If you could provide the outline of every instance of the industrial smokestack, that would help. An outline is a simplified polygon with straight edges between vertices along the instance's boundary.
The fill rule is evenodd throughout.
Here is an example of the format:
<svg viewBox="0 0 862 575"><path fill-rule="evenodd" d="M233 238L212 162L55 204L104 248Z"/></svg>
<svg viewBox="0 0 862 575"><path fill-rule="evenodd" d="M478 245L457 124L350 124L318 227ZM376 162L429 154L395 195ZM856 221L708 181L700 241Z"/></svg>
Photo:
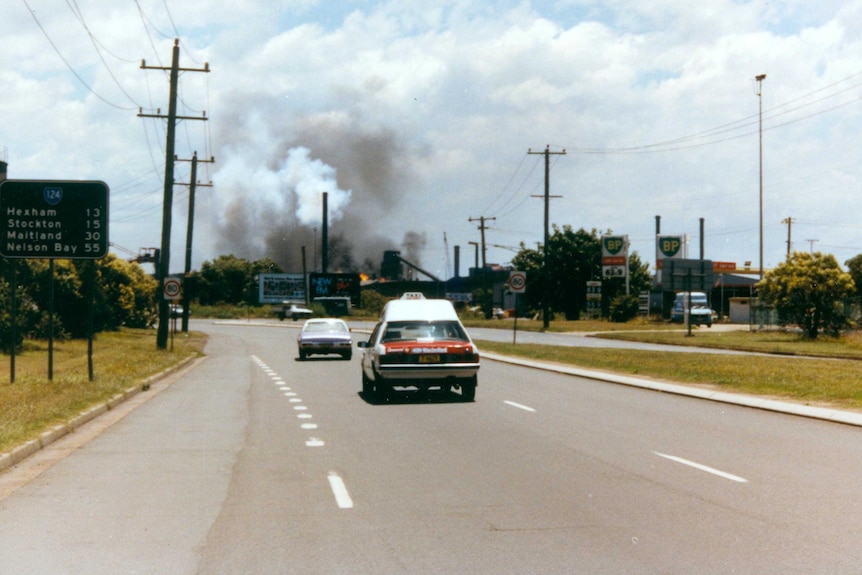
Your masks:
<svg viewBox="0 0 862 575"><path fill-rule="evenodd" d="M0 182L1 182L7 179L7 164L4 160L0 160Z"/></svg>
<svg viewBox="0 0 862 575"><path fill-rule="evenodd" d="M460 277L460 245L456 245L454 248L454 274L453 274L456 278Z"/></svg>
<svg viewBox="0 0 862 575"><path fill-rule="evenodd" d="M323 191L322 204L322 265L322 273L328 273L328 257L329 253L328 240L328 193Z"/></svg>
<svg viewBox="0 0 862 575"><path fill-rule="evenodd" d="M700 243L700 260L704 260L705 250L705 221L702 217L699 219Z"/></svg>

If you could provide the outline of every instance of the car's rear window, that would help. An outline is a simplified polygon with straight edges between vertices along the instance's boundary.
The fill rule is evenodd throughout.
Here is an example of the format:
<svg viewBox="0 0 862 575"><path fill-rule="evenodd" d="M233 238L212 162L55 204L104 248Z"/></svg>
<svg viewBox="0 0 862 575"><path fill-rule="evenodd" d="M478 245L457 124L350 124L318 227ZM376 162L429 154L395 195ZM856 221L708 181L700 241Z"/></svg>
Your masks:
<svg viewBox="0 0 862 575"><path fill-rule="evenodd" d="M427 340L468 340L466 333L458 321L398 321L389 323L381 341L387 342L394 341Z"/></svg>
<svg viewBox="0 0 862 575"><path fill-rule="evenodd" d="M339 322L314 322L306 325L303 331L310 332L343 332L348 331L345 325Z"/></svg>

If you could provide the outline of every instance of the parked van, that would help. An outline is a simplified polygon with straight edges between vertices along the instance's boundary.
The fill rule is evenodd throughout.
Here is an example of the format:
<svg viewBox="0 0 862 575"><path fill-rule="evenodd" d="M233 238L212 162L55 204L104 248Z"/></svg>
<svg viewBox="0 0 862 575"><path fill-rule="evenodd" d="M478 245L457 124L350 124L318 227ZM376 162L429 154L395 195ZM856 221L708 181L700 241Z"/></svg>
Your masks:
<svg viewBox="0 0 862 575"><path fill-rule="evenodd" d="M673 306L671 312L671 321L685 323L685 317L686 307L688 307L689 319L691 325L705 325L708 327L712 327L712 321L713 311L710 307L706 294L703 292L681 292L676 294Z"/></svg>

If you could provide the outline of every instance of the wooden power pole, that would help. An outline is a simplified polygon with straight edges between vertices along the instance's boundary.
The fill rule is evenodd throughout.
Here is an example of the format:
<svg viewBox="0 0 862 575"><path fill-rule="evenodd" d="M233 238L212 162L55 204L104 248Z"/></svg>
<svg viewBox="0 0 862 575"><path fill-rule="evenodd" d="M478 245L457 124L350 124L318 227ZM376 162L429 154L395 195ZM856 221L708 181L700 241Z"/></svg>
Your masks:
<svg viewBox="0 0 862 575"><path fill-rule="evenodd" d="M208 63L201 69L179 68L179 39L175 39L172 56L172 63L170 68L165 67L147 66L145 60L142 60L141 69L152 69L170 71L170 89L168 114L145 114L139 110L138 116L167 119L166 156L164 180L163 217L162 227L160 260L157 272L157 277L160 291L163 281L170 275L170 257L171 223L173 197L176 123L178 119L206 120L205 112L201 117L177 116L177 109L178 79L180 71L210 72ZM157 349L166 349L168 344L169 326L169 309L168 300L163 297L159 297L159 318L157 336Z"/></svg>
<svg viewBox="0 0 862 575"><path fill-rule="evenodd" d="M548 245L549 239L549 201L552 197L557 198L561 196L550 196L550 155L566 155L565 148L560 152L551 152L548 145L545 150L541 152L534 152L528 148L528 154L542 154L545 158L545 188L543 196L533 196L535 197L544 197L544 231L543 254L543 293L542 297L543 303L543 330L549 329L550 304L550 272L548 263L549 257Z"/></svg>

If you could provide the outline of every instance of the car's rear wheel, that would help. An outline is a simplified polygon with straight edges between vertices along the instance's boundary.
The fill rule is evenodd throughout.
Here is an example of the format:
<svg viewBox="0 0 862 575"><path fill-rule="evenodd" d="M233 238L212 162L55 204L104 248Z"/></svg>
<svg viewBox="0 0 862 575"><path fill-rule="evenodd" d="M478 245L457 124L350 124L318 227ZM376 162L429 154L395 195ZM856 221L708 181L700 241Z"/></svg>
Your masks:
<svg viewBox="0 0 862 575"><path fill-rule="evenodd" d="M477 377L475 375L466 382L461 384L461 393L463 401L471 402L475 401L475 396L477 384Z"/></svg>

